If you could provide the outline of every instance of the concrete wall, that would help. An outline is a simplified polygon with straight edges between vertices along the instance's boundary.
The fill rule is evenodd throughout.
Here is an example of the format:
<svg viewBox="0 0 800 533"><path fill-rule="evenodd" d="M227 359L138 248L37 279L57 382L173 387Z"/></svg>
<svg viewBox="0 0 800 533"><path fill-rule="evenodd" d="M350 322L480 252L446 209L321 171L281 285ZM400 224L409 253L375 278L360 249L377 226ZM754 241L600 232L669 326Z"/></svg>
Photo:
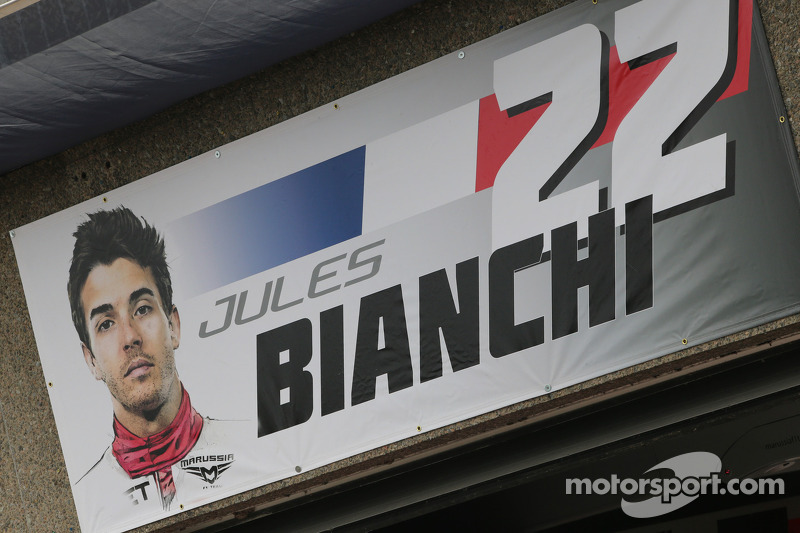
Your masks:
<svg viewBox="0 0 800 533"><path fill-rule="evenodd" d="M8 231L300 114L570 3L566 1L507 0L490 2L482 0L426 0L402 12L327 45L230 84L182 102L151 117L0 177L0 446L0 531L79 531L79 527L17 267ZM673 372L796 330L800 317L790 318L680 353L541 399L534 400L421 437L409 440L314 471L139 529L143 531L178 529L212 516L246 516L250 509L336 479L371 470L377 464L406 457L491 430L632 383L645 383L655 375ZM767 33L796 146L800 146L800 2L789 0L762 0L758 2Z"/></svg>

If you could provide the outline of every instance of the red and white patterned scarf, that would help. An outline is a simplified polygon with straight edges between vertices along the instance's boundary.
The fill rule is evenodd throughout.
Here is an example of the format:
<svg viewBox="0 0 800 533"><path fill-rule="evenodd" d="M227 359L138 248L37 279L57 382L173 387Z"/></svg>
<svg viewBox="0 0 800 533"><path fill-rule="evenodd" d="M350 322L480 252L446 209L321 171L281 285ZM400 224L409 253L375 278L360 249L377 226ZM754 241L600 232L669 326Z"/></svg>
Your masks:
<svg viewBox="0 0 800 533"><path fill-rule="evenodd" d="M189 395L182 386L182 398L178 413L170 425L158 433L146 438L140 438L129 431L114 417L113 427L115 436L112 446L112 451L119 464L131 478L155 474L160 486L163 506L167 509L175 496L176 490L171 470L171 466L186 456L196 444L203 426L203 418L192 408Z"/></svg>

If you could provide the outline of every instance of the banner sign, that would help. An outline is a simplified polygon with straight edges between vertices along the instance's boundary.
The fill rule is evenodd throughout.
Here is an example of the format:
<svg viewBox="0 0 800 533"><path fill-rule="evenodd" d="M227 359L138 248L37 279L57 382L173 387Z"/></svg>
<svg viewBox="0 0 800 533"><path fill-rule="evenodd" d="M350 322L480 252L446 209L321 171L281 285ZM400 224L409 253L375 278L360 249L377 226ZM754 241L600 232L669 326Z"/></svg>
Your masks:
<svg viewBox="0 0 800 533"><path fill-rule="evenodd" d="M121 531L404 439L797 312L800 305L800 208L796 154L780 117L780 99L760 23L751 0L583 0L360 92L16 230L14 245L82 530Z"/></svg>

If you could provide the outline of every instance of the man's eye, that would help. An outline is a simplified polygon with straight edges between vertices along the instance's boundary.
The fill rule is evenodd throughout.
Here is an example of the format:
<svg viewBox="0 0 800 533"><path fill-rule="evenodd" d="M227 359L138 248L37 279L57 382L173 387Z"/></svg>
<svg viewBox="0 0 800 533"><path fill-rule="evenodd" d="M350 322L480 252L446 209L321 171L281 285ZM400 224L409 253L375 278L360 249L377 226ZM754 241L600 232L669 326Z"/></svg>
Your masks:
<svg viewBox="0 0 800 533"><path fill-rule="evenodd" d="M135 312L135 316L139 316L148 314L152 311L152 307L149 305L143 305L139 307L138 307Z"/></svg>
<svg viewBox="0 0 800 533"><path fill-rule="evenodd" d="M100 323L99 323L97 327L98 331L102 332L108 330L111 326L114 323L110 320L105 320Z"/></svg>

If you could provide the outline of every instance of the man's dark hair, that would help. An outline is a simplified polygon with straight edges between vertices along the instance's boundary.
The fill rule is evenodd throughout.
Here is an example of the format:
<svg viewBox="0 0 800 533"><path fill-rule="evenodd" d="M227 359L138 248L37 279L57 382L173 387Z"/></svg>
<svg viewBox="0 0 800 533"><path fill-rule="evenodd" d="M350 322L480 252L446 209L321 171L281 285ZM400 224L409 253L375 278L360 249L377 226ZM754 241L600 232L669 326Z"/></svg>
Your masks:
<svg viewBox="0 0 800 533"><path fill-rule="evenodd" d="M108 211L98 211L88 215L89 220L80 224L73 235L76 239L72 259L67 287L73 322L81 341L91 349L85 315L81 299L81 292L92 269L100 265L111 265L116 259L123 258L132 260L143 268L150 268L158 290L165 313L169 316L172 309L172 286L166 258L164 241L155 228L136 216L129 208L119 207Z"/></svg>

